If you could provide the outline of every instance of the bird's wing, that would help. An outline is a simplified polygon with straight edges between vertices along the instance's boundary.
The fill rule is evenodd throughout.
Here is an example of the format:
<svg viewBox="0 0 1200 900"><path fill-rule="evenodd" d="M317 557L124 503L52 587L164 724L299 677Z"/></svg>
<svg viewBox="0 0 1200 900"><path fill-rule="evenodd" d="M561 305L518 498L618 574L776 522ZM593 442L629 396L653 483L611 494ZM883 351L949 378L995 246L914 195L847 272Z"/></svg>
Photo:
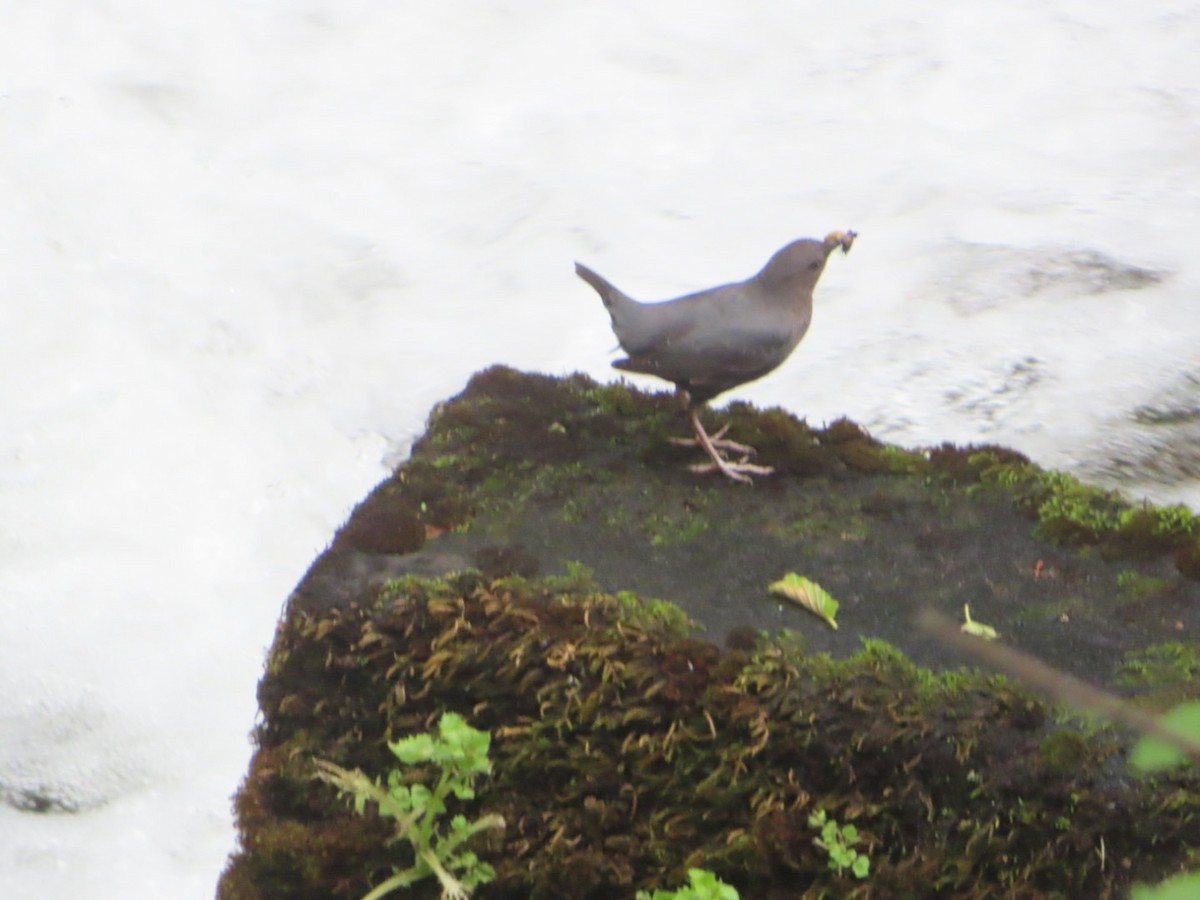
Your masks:
<svg viewBox="0 0 1200 900"><path fill-rule="evenodd" d="M706 385L718 392L763 376L784 361L803 335L808 323L780 306L758 304L750 286L743 283L716 288L660 304L640 306L640 310L646 318L640 329L641 340L635 346L623 345L630 358L614 364L626 371L641 372L694 388Z"/></svg>
<svg viewBox="0 0 1200 900"><path fill-rule="evenodd" d="M759 377L779 365L794 345L789 335L770 330L736 329L717 335L700 332L685 333L667 338L616 364L621 369L655 375L675 382L708 383L715 380L736 384Z"/></svg>
<svg viewBox="0 0 1200 900"><path fill-rule="evenodd" d="M622 322L624 334L619 334L623 348L632 357L652 356L669 346L703 339L706 332L718 332L733 326L738 320L737 285L729 285L703 291L664 302L630 304L624 309Z"/></svg>

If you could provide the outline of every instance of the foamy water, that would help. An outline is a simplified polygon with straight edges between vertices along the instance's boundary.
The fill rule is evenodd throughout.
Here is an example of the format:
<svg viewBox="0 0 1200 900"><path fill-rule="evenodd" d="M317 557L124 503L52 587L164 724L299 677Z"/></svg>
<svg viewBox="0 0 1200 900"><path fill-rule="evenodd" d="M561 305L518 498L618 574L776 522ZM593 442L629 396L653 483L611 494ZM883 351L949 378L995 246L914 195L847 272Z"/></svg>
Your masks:
<svg viewBox="0 0 1200 900"><path fill-rule="evenodd" d="M813 6L761 2L569 3L180 2L9 0L0 18L0 751L0 897L207 898L235 838L228 804L249 760L255 686L283 599L356 501L406 452L433 403L459 391L472 371L491 363L608 378L613 339L602 306L571 270L580 258L638 298L657 299L749 275L789 239L854 227L860 241L826 268L809 337L783 369L728 396L787 407L817 423L846 414L895 442L986 441L1015 445L1041 462L1200 509L1195 443L1200 429L1200 268L1194 241L1200 226L1200 8L1183 1L1100 7L1084 2Z"/></svg>

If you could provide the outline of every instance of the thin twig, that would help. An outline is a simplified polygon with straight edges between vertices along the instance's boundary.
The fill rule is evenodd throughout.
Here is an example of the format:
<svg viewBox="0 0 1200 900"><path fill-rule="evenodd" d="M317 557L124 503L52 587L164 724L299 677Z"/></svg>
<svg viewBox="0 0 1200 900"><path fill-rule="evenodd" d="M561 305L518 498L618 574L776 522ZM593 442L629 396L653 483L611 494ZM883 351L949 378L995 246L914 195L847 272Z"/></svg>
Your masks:
<svg viewBox="0 0 1200 900"><path fill-rule="evenodd" d="M1161 718L1139 708L1117 696L1052 667L1030 655L998 643L963 633L955 622L933 610L925 609L918 613L916 623L945 642L978 658L990 666L1028 684L1053 698L1080 709L1098 714L1140 733L1152 735L1172 745L1195 760L1200 761L1200 743L1167 724Z"/></svg>

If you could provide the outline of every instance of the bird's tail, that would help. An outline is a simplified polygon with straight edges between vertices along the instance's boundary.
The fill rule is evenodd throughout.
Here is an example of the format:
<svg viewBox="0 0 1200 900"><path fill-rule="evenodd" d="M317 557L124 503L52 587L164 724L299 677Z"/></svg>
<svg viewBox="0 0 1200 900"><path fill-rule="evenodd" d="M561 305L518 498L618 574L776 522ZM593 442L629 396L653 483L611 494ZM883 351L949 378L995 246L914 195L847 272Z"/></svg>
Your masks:
<svg viewBox="0 0 1200 900"><path fill-rule="evenodd" d="M624 306L628 305L632 301L622 292L597 273L577 261L575 265L576 274L594 288L600 296L606 307L612 313Z"/></svg>
<svg viewBox="0 0 1200 900"><path fill-rule="evenodd" d="M580 263L576 263L576 274L594 288L600 296L610 316L613 330L621 347L628 353L633 354L639 352L639 347L645 342L647 335L645 318L643 305L621 291L601 276Z"/></svg>

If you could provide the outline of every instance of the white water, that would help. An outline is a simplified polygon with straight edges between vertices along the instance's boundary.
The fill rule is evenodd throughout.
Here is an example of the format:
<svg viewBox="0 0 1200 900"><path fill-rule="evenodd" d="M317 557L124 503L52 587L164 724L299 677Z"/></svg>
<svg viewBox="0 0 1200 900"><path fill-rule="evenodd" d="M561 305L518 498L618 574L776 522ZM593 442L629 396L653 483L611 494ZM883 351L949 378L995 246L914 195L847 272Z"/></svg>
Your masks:
<svg viewBox="0 0 1200 900"><path fill-rule="evenodd" d="M581 258L636 296L654 300L750 274L787 240L852 227L861 233L852 255L833 258L819 288L815 325L798 353L777 374L729 395L787 407L818 422L846 414L896 442L992 441L1099 478L1122 474L1135 492L1200 507L1185 431L1147 433L1131 417L1140 405L1196 410L1200 327L1200 9L1193 2L1036 2L805 4L724 0L608 3L325 0L7 1L0 12L0 801L0 898L209 898L234 838L228 802L248 764L256 682L282 601L356 501L405 453L433 403L459 391L472 371L495 361L559 374L580 369L606 379L613 340L597 297L571 273ZM1163 273L1144 289L1098 291L1081 253ZM52 798L76 812L21 810L31 797Z"/></svg>

